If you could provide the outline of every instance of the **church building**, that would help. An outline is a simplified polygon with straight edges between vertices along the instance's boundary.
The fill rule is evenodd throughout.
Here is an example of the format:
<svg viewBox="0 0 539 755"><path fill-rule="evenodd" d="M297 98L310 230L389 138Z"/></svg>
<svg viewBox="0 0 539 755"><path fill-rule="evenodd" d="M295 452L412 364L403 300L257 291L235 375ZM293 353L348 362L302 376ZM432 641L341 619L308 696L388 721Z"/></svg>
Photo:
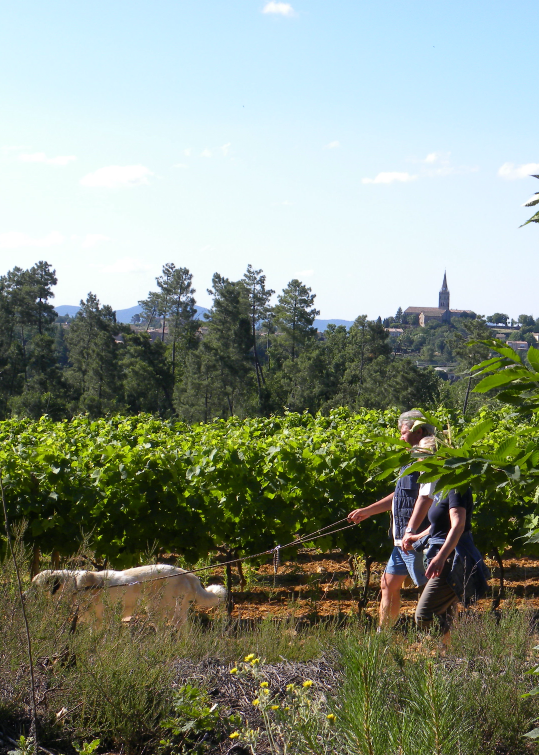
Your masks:
<svg viewBox="0 0 539 755"><path fill-rule="evenodd" d="M435 321L449 323L453 318L465 316L473 314L472 310L454 310L450 309L450 294L447 283L446 273L444 272L442 287L439 293L439 298L438 307L423 307L413 306L409 307L404 311L404 315L419 315L419 326L424 327L429 321Z"/></svg>

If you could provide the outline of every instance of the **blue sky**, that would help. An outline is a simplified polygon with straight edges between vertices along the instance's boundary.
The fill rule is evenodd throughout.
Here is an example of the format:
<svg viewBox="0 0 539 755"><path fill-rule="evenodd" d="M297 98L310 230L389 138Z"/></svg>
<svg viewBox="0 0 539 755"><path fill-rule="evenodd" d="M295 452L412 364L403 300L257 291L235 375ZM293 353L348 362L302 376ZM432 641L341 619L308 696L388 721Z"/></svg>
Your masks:
<svg viewBox="0 0 539 755"><path fill-rule="evenodd" d="M538 3L401 1L353 2L310 0L273 1L95 0L91 3L20 0L4 3L0 35L0 273L46 258L57 270L56 304L75 304L90 291L115 308L127 308L146 296L165 261L192 270L199 304L209 306L208 288L214 271L237 280L249 263L264 270L270 287L279 291L295 276L313 288L322 317L352 319L361 314L385 316L409 305L435 306L445 268L453 307L539 316L536 279L539 227L518 228L534 211L520 205L539 189L539 182L527 175L539 171L536 36L539 19Z"/></svg>

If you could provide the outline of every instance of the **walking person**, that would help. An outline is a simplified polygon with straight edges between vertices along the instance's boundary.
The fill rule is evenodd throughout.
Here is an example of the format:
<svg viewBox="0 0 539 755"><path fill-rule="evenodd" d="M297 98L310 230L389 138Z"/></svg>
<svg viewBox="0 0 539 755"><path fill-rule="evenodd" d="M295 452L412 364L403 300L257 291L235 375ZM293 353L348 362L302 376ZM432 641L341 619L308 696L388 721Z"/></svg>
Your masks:
<svg viewBox="0 0 539 755"><path fill-rule="evenodd" d="M420 486L418 471L399 478L394 492L367 507L356 509L347 516L350 522L359 523L374 515L391 510L394 547L381 581L381 600L379 612L380 627L394 625L400 610L400 592L405 580L409 575L418 588L427 582L423 564L422 554L414 552L406 552L402 546L402 538L417 531L409 529L409 521L413 511L417 511L421 530L429 523L424 519L432 503L431 484ZM398 426L402 439L411 446L417 446L423 438L434 435L434 427L428 424L420 411L413 410L404 413L399 417ZM403 467L401 475L407 468Z"/></svg>
<svg viewBox="0 0 539 755"><path fill-rule="evenodd" d="M482 597L487 592L490 573L474 543L471 531L471 523L473 508L473 497L470 489L463 492L453 489L444 494L436 493L428 513L429 527L422 532L404 534L403 549L411 555L414 551L414 544L426 546L427 569L425 575L428 581L416 607L415 618L418 628L429 630L437 620L446 642L456 605L461 600L465 606ZM423 511L414 511L410 520L410 529L414 529L424 516Z"/></svg>

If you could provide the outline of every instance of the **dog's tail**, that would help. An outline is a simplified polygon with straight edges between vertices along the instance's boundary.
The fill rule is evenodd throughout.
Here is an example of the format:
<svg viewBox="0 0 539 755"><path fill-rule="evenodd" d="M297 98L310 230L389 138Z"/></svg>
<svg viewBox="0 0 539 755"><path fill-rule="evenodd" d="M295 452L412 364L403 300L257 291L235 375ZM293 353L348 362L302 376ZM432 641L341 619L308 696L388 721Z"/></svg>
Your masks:
<svg viewBox="0 0 539 755"><path fill-rule="evenodd" d="M212 607L225 600L227 592L225 587L221 585L209 585L206 589L197 581L198 583L196 587L196 603L202 607Z"/></svg>

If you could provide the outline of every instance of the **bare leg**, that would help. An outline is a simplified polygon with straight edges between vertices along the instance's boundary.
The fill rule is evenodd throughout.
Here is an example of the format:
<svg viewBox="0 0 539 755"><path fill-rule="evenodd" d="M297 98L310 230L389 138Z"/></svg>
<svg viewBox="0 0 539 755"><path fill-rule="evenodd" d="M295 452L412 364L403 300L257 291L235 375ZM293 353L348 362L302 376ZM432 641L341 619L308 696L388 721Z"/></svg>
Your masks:
<svg viewBox="0 0 539 755"><path fill-rule="evenodd" d="M405 575L390 574L384 571L381 582L381 588L382 594L379 614L381 627L392 626L396 621L399 615L400 607L400 591L406 578Z"/></svg>

